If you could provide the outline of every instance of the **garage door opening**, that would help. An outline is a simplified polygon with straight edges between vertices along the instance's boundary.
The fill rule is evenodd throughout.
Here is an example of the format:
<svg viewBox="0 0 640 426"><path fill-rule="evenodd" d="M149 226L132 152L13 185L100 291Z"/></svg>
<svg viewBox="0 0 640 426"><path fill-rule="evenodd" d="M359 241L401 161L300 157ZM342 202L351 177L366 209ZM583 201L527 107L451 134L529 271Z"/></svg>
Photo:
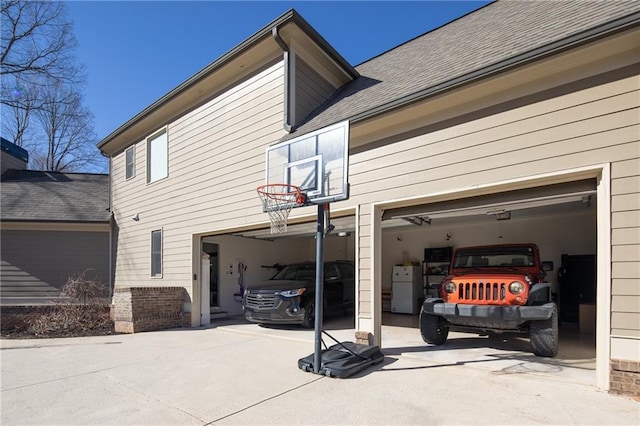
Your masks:
<svg viewBox="0 0 640 426"><path fill-rule="evenodd" d="M311 222L289 224L286 233L273 235L268 227L256 228L205 236L201 238L202 252L208 255L211 273L208 306L203 306L201 311L210 313L212 319L219 318L233 318L236 323L251 324L244 319L245 315L242 304L243 293L247 290L259 287L263 281L270 279L286 265L308 262L314 263L316 246L315 240L316 222ZM330 218L334 229L325 239L324 259L326 265L341 261L346 261L355 266L355 219L353 215ZM355 309L350 309L344 314L336 312L326 318L325 326L329 329L354 329L355 321ZM304 330L298 325L284 323L279 325L274 323L265 327L280 328L285 332L290 328L294 332ZM338 268L336 275L348 277L355 295L355 276L349 277L348 270ZM326 303L337 303L337 295L327 291L325 284L325 295L336 301ZM338 278L326 273L326 279ZM315 284L315 274L310 276ZM253 323L254 328L259 326ZM313 333L313 327L309 331Z"/></svg>
<svg viewBox="0 0 640 426"><path fill-rule="evenodd" d="M595 370L595 336L597 225L596 185L595 178L579 181L420 205L384 210L382 220L382 301L383 347L402 344L396 336L404 335L405 342L430 347L420 337L417 307L425 298L435 296L429 289L429 283L443 281L449 266L449 258L426 257L425 253L447 254L455 247L487 245L507 243L536 243L540 249L541 261L553 261L554 268L545 279L552 284L553 299L559 307L560 329L560 351L558 357L587 370ZM441 349L450 349L491 347L522 352L524 357L531 355L527 336L510 334L482 336L460 333L450 337ZM410 275L417 274L417 290L398 293L397 289L408 288L395 282L398 270L407 266L411 269Z"/></svg>

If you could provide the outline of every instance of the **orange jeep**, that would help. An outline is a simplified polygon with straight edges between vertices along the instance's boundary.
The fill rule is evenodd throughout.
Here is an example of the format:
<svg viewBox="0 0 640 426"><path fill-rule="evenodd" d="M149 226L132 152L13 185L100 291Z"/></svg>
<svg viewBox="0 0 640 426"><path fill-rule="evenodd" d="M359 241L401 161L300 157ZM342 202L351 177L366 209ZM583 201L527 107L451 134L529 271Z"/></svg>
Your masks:
<svg viewBox="0 0 640 426"><path fill-rule="evenodd" d="M490 246L465 247L454 250L448 276L441 282L439 291L440 297L426 299L420 312L420 329L423 341L440 346L447 340L449 330L484 334L488 332L502 333L506 332L529 333L532 351L537 356L552 357L558 354L558 317L556 304L551 299L550 283L544 282L545 272L553 269L552 262L540 262L538 247L534 244L503 244Z"/></svg>

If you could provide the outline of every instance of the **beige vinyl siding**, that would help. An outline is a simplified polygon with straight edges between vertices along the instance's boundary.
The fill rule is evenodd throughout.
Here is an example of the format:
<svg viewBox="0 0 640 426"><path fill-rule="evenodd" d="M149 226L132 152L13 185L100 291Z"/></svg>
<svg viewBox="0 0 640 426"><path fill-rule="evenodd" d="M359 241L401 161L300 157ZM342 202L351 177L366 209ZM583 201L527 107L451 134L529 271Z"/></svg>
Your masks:
<svg viewBox="0 0 640 426"><path fill-rule="evenodd" d="M190 112L168 124L169 168L168 178L151 184L145 182L146 145L136 140L137 176L126 182L122 179L115 179L113 189L115 219L119 230L115 286L184 286L191 293L191 238L194 233L208 232L250 223L267 221L254 189L264 181L265 148L283 137L283 90L284 76L282 62L269 67ZM161 279L151 277L151 230L163 228L163 275ZM113 159L113 176L124 176L124 152ZM130 218L138 212L141 220L136 222Z"/></svg>
<svg viewBox="0 0 640 426"><path fill-rule="evenodd" d="M14 294L19 294L23 297L39 297L44 289L61 289L69 277L89 270L90 274L105 284L109 285L109 232L61 231L45 231L3 230L1 234L2 242L1 252L2 264L2 292L4 297Z"/></svg>
<svg viewBox="0 0 640 426"><path fill-rule="evenodd" d="M295 106L296 110L295 114L296 120L295 124L299 124L335 91L334 87L308 64L298 56L296 56L295 64Z"/></svg>
<svg viewBox="0 0 640 426"><path fill-rule="evenodd" d="M612 230L612 272L611 335L632 338L640 338L640 271L640 149L636 149L635 153L629 156L627 160L613 163L611 168Z"/></svg>
<svg viewBox="0 0 640 426"><path fill-rule="evenodd" d="M351 203L365 205L371 203L471 188L483 185L610 162L614 178L612 182L612 196L638 194L637 171L628 161L638 158L640 151L640 127L638 122L640 97L638 76L608 82L604 82L597 86L548 99L397 142L351 156L350 163ZM623 228L635 233L640 225L637 203L611 199L621 210L612 212L612 226L616 245L616 230ZM629 258L628 252L615 249L613 255L613 279L639 278L640 262ZM366 316L370 309L365 301L371 300L369 270L364 267L361 271L361 311ZM359 260L361 265L370 264L371 241L366 224L361 229ZM361 223L371 223L365 206ZM617 328L619 316L613 315L612 327ZM627 172L622 176L617 164ZM637 239L626 237L626 241Z"/></svg>

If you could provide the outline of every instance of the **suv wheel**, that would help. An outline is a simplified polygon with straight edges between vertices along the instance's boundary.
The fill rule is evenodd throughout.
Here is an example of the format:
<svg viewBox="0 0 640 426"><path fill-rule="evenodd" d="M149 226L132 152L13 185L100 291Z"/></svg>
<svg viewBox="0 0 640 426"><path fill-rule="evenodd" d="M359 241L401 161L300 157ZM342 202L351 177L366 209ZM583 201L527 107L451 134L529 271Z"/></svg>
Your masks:
<svg viewBox="0 0 640 426"><path fill-rule="evenodd" d="M530 333L530 340L532 351L536 356L547 357L553 357L557 355L558 351L558 318L556 305L553 303L552 315L548 320L531 321L529 325Z"/></svg>
<svg viewBox="0 0 640 426"><path fill-rule="evenodd" d="M449 331L449 327L445 325L443 320L439 316L427 314L421 311L420 316L420 330L422 338L424 342L436 345L440 345L445 343L447 339Z"/></svg>
<svg viewBox="0 0 640 426"><path fill-rule="evenodd" d="M315 305L314 301L310 300L309 300L305 307L305 312L302 325L306 328L314 328L315 326Z"/></svg>

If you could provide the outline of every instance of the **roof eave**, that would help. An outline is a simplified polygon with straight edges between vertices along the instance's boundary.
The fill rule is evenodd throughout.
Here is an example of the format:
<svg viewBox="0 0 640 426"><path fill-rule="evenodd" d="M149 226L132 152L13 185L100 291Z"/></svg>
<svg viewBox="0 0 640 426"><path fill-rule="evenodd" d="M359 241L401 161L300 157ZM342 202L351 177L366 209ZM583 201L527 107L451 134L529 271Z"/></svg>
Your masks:
<svg viewBox="0 0 640 426"><path fill-rule="evenodd" d="M359 74L316 30L293 9L292 8L273 21L207 66L185 81L137 114L99 142L96 146L104 152L103 148L121 135L128 129L144 119L183 93L197 84L244 52L250 49L264 39L272 37L272 29L291 22L295 24L311 38L349 75L353 78L357 78Z"/></svg>

